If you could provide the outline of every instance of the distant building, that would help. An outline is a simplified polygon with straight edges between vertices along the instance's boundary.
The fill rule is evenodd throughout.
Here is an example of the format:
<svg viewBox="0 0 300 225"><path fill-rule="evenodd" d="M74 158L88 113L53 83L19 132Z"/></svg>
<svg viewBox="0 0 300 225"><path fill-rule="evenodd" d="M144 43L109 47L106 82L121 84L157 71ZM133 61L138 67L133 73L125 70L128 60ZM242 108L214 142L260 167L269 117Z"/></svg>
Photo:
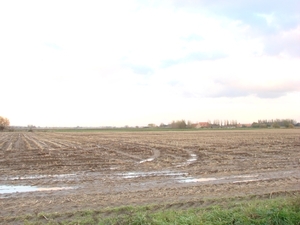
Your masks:
<svg viewBox="0 0 300 225"><path fill-rule="evenodd" d="M210 127L210 124L207 122L201 122L193 124L192 123L192 128L196 128L197 129L202 128L206 128Z"/></svg>

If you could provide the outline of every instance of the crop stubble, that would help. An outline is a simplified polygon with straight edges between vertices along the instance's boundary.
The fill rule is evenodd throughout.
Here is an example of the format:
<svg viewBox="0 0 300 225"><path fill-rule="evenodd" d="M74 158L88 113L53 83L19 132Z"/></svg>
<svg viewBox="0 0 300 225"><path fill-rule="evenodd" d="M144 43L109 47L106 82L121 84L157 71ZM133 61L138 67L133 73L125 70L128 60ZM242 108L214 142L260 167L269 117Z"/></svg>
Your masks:
<svg viewBox="0 0 300 225"><path fill-rule="evenodd" d="M70 211L127 205L162 204L187 206L201 204L207 199L225 197L270 195L282 192L299 192L300 188L300 129L280 129L278 130L237 130L219 131L149 132L76 132L72 133L44 132L27 133L23 132L0 133L0 185L29 185L47 188L52 187L68 187L74 189L5 194L0 194L0 217L45 211L46 212L66 212Z"/></svg>

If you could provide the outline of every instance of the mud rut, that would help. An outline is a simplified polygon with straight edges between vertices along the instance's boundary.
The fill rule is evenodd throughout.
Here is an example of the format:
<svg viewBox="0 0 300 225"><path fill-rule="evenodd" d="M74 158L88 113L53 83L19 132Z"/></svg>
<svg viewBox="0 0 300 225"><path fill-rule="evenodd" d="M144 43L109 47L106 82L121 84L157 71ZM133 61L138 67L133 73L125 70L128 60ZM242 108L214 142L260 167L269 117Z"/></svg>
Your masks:
<svg viewBox="0 0 300 225"><path fill-rule="evenodd" d="M37 187L37 191L14 193L0 193L0 218L9 216L41 212L67 212L77 210L92 209L125 205L156 204L186 207L202 204L204 199L226 197L274 194L282 192L300 192L300 129L285 130L274 130L174 132L93 132L56 133L52 132L16 133L0 133L0 185L27 185Z"/></svg>

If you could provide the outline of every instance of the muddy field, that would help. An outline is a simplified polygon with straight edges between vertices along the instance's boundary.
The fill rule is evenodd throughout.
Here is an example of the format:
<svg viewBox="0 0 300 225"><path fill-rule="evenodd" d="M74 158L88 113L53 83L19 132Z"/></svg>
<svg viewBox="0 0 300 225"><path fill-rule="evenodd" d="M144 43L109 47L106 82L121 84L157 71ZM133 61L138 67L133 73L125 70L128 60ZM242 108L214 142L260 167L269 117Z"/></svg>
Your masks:
<svg viewBox="0 0 300 225"><path fill-rule="evenodd" d="M0 219L18 215L32 214L42 212L69 212L88 209L99 209L118 206L154 204L172 207L189 207L204 204L206 199L227 198L225 197L272 195L284 192L300 192L300 129L279 129L277 130L261 130L195 131L173 132L169 131L155 132L51 132L0 132Z"/></svg>

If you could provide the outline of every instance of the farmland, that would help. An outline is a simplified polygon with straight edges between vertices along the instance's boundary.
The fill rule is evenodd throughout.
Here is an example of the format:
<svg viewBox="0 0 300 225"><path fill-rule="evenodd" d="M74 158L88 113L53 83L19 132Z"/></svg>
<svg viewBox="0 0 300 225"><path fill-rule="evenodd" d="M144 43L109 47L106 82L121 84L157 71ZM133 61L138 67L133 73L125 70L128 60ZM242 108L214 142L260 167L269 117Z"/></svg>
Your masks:
<svg viewBox="0 0 300 225"><path fill-rule="evenodd" d="M270 197L284 193L295 193L300 191L300 129L263 129L261 130L228 130L213 131L209 130L193 131L112 132L0 132L0 219L21 215L43 212L53 213L134 205L142 206L151 204L162 205L168 208L186 208L204 205L211 199L248 197L249 196L266 196ZM28 190L10 191L15 187L28 187Z"/></svg>

